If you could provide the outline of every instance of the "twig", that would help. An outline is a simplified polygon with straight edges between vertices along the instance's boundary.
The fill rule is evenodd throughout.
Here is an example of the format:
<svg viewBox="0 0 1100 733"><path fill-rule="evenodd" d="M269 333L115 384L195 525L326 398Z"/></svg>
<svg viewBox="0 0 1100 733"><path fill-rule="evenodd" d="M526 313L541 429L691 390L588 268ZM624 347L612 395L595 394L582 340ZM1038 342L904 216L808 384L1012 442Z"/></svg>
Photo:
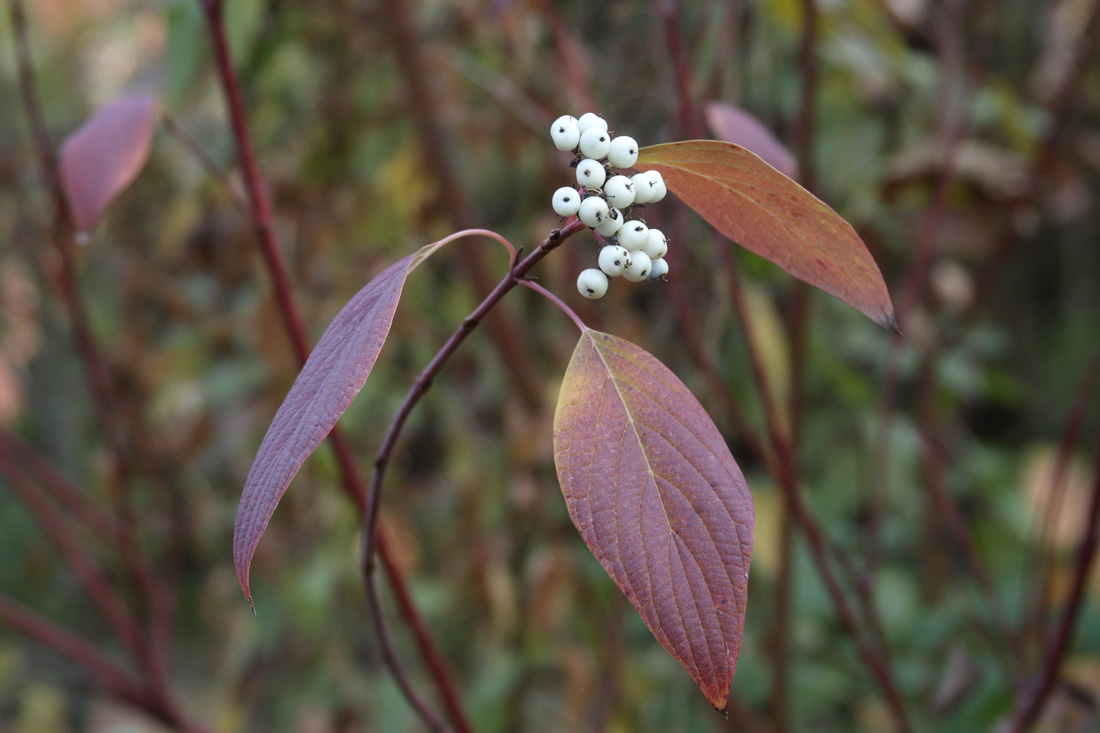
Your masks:
<svg viewBox="0 0 1100 733"><path fill-rule="evenodd" d="M376 634L381 645L383 658L393 677L406 699L415 710L429 730L442 733L450 730L442 720L427 704L412 685L398 653L389 628L373 574L367 574L364 579L365 589ZM468 726L464 727L460 725L460 730L471 730Z"/></svg>
<svg viewBox="0 0 1100 733"><path fill-rule="evenodd" d="M916 305L922 292L947 209L949 188L957 173L961 146L970 129L970 116L964 108L958 112L956 124L947 119L945 123L943 156L931 202L923 213L916 237L913 256L896 310L896 320L901 330L905 329L910 312ZM900 336L891 340L887 352L874 455L872 489L868 506L867 574L874 576L880 559L882 518L888 501L889 487L890 436L900 379L901 352L904 342ZM983 24L965 77L969 88L977 88L984 76L995 29L1000 0L985 0L983 7ZM949 94L950 86L957 82L958 74L954 69L943 68L940 75L941 95ZM948 24L945 34L955 29L955 24Z"/></svg>
<svg viewBox="0 0 1100 733"><path fill-rule="evenodd" d="M363 546L361 570L377 630L388 639L390 635L374 583L374 552L379 548L382 535L378 530L379 510L386 471L395 445L407 418L447 361L490 311L538 262L570 236L586 228L578 219L572 219L563 229L553 231L536 250L518 263L514 261L507 275L463 322L415 380L389 426L375 459L366 508L363 519ZM389 649L383 656L403 690L412 688L400 682L408 678L398 656ZM452 720L459 731L473 730L465 717L459 705L449 705L452 710ZM414 693L409 698L411 704L420 712L422 704L419 697Z"/></svg>
<svg viewBox="0 0 1100 733"><path fill-rule="evenodd" d="M521 278L520 283L526 287L540 294L556 306L569 317L582 333L586 332L587 328L578 315L558 297L534 281Z"/></svg>
<svg viewBox="0 0 1100 733"><path fill-rule="evenodd" d="M655 0L656 8L663 25L665 39L674 75L680 120L683 131L689 138L698 139L703 137L703 127L691 92L692 82L687 65L682 42L676 0Z"/></svg>
<svg viewBox="0 0 1100 733"><path fill-rule="evenodd" d="M236 189L226 172L205 152L197 140L178 124L168 110L161 108L161 122L165 130L178 140L181 145L196 159L203 168L219 185L226 196L242 216L247 220L251 220L248 204Z"/></svg>
<svg viewBox="0 0 1100 733"><path fill-rule="evenodd" d="M1056 682L1061 665L1066 653L1080 613L1085 589L1100 538L1100 473L1100 437L1098 437L1096 448L1096 462L1090 503L1077 555L1077 563L1068 599L1059 624L1049 634L1042 666L1037 677L1017 706L1017 711L1009 729L1015 733L1022 733L1035 722Z"/></svg>
<svg viewBox="0 0 1100 733"><path fill-rule="evenodd" d="M543 18L549 28L558 57L562 64L569 89L586 112L591 111L595 112L599 109L579 50L554 0L541 0L540 5Z"/></svg>
<svg viewBox="0 0 1100 733"><path fill-rule="evenodd" d="M1041 524L1037 547L1041 548L1041 586L1036 607L1031 613L1024 613L1025 622L1023 636L1025 640L1036 639L1047 625L1050 609L1051 593L1055 572L1053 551L1048 545L1050 534L1060 514L1065 487L1065 473L1072 452L1077 443L1090 396L1100 369L1100 356L1096 356L1088 367L1075 396L1069 419L1063 434L1050 484L1050 497L1046 504ZM1021 576L1025 584L1035 575L1025 571ZM1021 598L1027 599L1031 594L1022 593Z"/></svg>
<svg viewBox="0 0 1100 733"><path fill-rule="evenodd" d="M793 546L794 534L789 508L784 504L781 520L780 547L780 565L776 581L772 634L773 683L770 706L776 733L782 733L788 729L790 644L790 620ZM817 64L818 10L815 0L801 0L801 27L798 60L800 91L800 106L795 131L795 144L798 162L798 177L802 186L813 193L816 187L815 140L817 97ZM790 359L788 421L792 452L797 454L801 430L805 385L805 372L811 301L809 284L797 279L791 286L787 335ZM871 606L866 597L871 591L861 583L856 586L865 610Z"/></svg>
<svg viewBox="0 0 1100 733"><path fill-rule="evenodd" d="M802 530L810 546L812 559L834 606L841 624L856 645L857 651L878 685L897 729L903 731L911 730L904 704L890 669L881 655L866 642L857 622L856 617L828 563L828 547L823 533L803 502L795 468L795 461L788 439L783 430L781 417L773 395L755 337L735 260L729 256L728 261L731 299L740 322L768 428L769 437L777 456L778 482L790 511Z"/></svg>
<svg viewBox="0 0 1100 733"><path fill-rule="evenodd" d="M115 473L112 487L115 510L118 516L116 539L126 571L149 613L150 644L140 643L145 655L141 660L155 693L166 699L169 695L166 667L173 616L163 601L172 594L162 579L150 571L136 533L138 527L130 495L130 481L133 475L132 439L138 431L128 430L124 411L120 408L108 363L94 336L80 291L74 254L75 244L73 222L62 184L62 177L39 104L22 0L10 0L12 24L15 38L16 56L23 105L29 120L42 172L48 182L54 208L52 241L58 254L56 284L69 317L77 347L96 406L95 414L113 456ZM121 637L133 651L139 647L133 638ZM113 615L117 624L121 617L116 609L104 611ZM143 633L136 623L138 637Z"/></svg>
<svg viewBox="0 0 1100 733"><path fill-rule="evenodd" d="M414 381L387 430L375 459L364 521L364 540L363 569L368 575L372 572L373 554L378 537L376 529L382 489L385 476L394 446L406 419L444 365L462 343L480 323L486 315L537 263L569 237L586 228L579 220L574 218L562 229L553 231L532 253L513 265L509 272L490 293L462 323Z"/></svg>
<svg viewBox="0 0 1100 733"><path fill-rule="evenodd" d="M272 279L283 323L299 363L304 365L309 353L303 321L297 308L275 229L272 208L253 147L238 77L231 61L223 20L221 0L200 0L208 21L218 75L225 95L250 207L250 215L256 230L266 266ZM447 670L439 663L441 656L434 644L418 611L413 603L404 578L398 566L390 561L388 544L382 539L377 550L385 560L386 577L398 598L405 599L400 608L404 619L415 632L416 641L434 682L445 700L457 700L456 696L447 693L455 688ZM361 514L366 508L366 491L351 449L338 428L333 428L327 439L336 456L342 478L342 486ZM464 715L460 709L451 709L452 716Z"/></svg>
<svg viewBox="0 0 1100 733"><path fill-rule="evenodd" d="M31 447L19 440L7 430L0 428L0 446L7 445L13 455L23 462L27 471L34 474L39 484L51 494L54 501L67 509L88 530L103 542L112 542L117 538L120 531L114 518L95 503L89 500L83 491L76 486L44 457Z"/></svg>
<svg viewBox="0 0 1100 733"><path fill-rule="evenodd" d="M205 733L205 728L187 718L171 698L162 696L150 686L144 685L127 670L120 666L83 638L42 618L31 610L0 594L0 623L27 637L55 650L81 665L89 672L94 683L119 698L146 712L153 717L185 733Z"/></svg>
<svg viewBox="0 0 1100 733"><path fill-rule="evenodd" d="M385 9L398 63L408 88L408 102L419 131L425 163L437 182L443 206L457 229L468 229L474 225L473 208L454 165L451 146L448 141L442 114L437 103L439 95L431 84L432 72L426 60L420 36L409 0L383 0L382 5ZM525 333L509 310L501 309L486 323L493 344L524 408L532 415L542 410L542 393L533 373L525 359L523 346ZM492 288L493 281L480 250L472 250L462 262L477 297L485 297Z"/></svg>
<svg viewBox="0 0 1100 733"><path fill-rule="evenodd" d="M44 498L36 487L30 484L15 464L13 451L4 438L0 437L0 472L17 496L31 512L48 537L64 558L73 573L111 628L138 663L146 658L147 648L139 625L102 571L92 559L92 555L50 501Z"/></svg>
<svg viewBox="0 0 1100 733"><path fill-rule="evenodd" d="M1091 12L1079 36L1080 40L1073 52L1072 59L1060 86L1052 96L1047 110L1051 120L1047 133L1036 151L1030 171L1028 191L1021 197L1026 201L1035 201L1042 192L1041 186L1063 140L1073 106L1080 96L1080 87L1087 63L1100 43L1100 3L1093 3ZM1009 227L994 246L983 268L977 286L977 291L969 309L962 316L967 323L973 321L991 296L1015 250L1022 240Z"/></svg>
<svg viewBox="0 0 1100 733"><path fill-rule="evenodd" d="M152 703L147 690L124 669L83 638L42 618L28 609L0 593L0 623L69 657L83 666L92 674L93 679L117 696L142 709L148 709Z"/></svg>

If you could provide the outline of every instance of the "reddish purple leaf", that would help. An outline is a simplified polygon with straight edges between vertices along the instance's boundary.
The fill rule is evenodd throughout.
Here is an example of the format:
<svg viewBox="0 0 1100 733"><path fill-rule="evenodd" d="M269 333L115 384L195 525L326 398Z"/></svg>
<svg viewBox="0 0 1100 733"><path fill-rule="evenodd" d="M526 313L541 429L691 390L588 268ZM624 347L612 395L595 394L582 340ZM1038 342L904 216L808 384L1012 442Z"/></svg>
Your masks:
<svg viewBox="0 0 1100 733"><path fill-rule="evenodd" d="M754 511L749 489L722 436L693 395L669 369L634 343L587 329L577 345L564 379L555 416L554 449L558 475L572 519L585 542L664 647L684 666L716 709L725 710L743 634L750 557L753 543Z"/></svg>
<svg viewBox="0 0 1100 733"><path fill-rule="evenodd" d="M718 139L738 145L754 153L777 170L793 180L797 180L797 164L793 156L785 146L777 140L770 130L754 116L740 108L723 102L709 101L704 104L704 113L708 124L712 132Z"/></svg>
<svg viewBox="0 0 1100 733"><path fill-rule="evenodd" d="M358 292L336 316L317 344L275 416L262 442L243 489L234 526L234 561L241 586L251 606L252 599L249 587L249 567L259 541L283 495L308 456L320 445L363 386L387 337L404 284L409 273L436 250L452 240L453 236L424 247L386 269Z"/></svg>
<svg viewBox="0 0 1100 733"><path fill-rule="evenodd" d="M61 146L60 161L63 188L69 204L74 224L78 232L90 232L111 202L136 178L149 156L155 123L156 100L150 97L125 97L102 109L69 136Z"/></svg>
<svg viewBox="0 0 1100 733"><path fill-rule="evenodd" d="M697 140L642 148L634 168L641 170L658 170L667 180L667 187L722 234L805 281L846 302L889 330L897 331L891 300L879 269L867 249L852 227L828 206L746 149L727 142Z"/></svg>

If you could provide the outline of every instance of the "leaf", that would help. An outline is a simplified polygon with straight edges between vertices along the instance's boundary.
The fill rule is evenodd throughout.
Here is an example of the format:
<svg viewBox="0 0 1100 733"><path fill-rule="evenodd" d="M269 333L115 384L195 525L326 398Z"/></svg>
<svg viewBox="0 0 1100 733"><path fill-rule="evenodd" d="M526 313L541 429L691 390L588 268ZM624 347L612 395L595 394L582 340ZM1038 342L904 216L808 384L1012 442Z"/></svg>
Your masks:
<svg viewBox="0 0 1100 733"><path fill-rule="evenodd" d="M65 139L60 152L62 185L71 211L73 222L78 232L87 233L93 229L106 208L137 177L149 157L155 123L156 100L150 97L136 96L121 99L102 109Z"/></svg>
<svg viewBox="0 0 1100 733"><path fill-rule="evenodd" d="M793 156L785 146L777 140L770 130L752 114L736 106L716 101L707 101L704 106L704 114L711 131L717 138L740 146L754 153L767 163L792 180L797 179L797 164Z"/></svg>
<svg viewBox="0 0 1100 733"><path fill-rule="evenodd" d="M554 423L554 448L557 471L571 517L583 539L662 645L684 666L716 709L725 710L743 633L750 556L753 542L754 509L747 485L726 444L700 404L678 378L652 355L623 339L586 329L576 348L563 381Z"/></svg>
<svg viewBox="0 0 1100 733"><path fill-rule="evenodd" d="M879 270L866 247L850 225L825 204L752 153L732 143L700 140L658 145L641 149L635 168L643 171L658 170L666 179L667 187L725 236L803 280L848 303L891 331L897 331L891 299Z"/></svg>
<svg viewBox="0 0 1100 733"><path fill-rule="evenodd" d="M363 386L388 335L407 275L440 247L453 240L453 236L424 247L386 269L357 293L337 315L320 339L269 426L245 483L235 521L233 545L235 566L242 589L250 604L249 567L258 543L280 500L306 459L323 441Z"/></svg>

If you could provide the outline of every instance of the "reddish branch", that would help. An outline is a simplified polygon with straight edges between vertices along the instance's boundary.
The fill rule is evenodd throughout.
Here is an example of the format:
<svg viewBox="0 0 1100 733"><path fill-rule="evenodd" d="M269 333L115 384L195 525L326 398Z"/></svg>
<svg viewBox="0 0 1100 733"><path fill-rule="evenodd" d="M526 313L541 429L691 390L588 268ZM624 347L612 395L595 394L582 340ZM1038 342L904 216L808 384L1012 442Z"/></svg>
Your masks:
<svg viewBox="0 0 1100 733"><path fill-rule="evenodd" d="M1010 730L1014 733L1022 733L1034 724L1057 681L1059 671L1066 654L1081 611L1086 587L1100 538L1100 438L1098 438L1096 449L1096 463L1089 507L1077 553L1076 566L1068 598L1059 623L1049 634L1041 668L1036 678L1019 703Z"/></svg>
<svg viewBox="0 0 1100 733"><path fill-rule="evenodd" d="M242 92L230 54L223 20L221 0L202 0L213 46L217 71L225 95L252 218L267 268L271 277L282 319L299 363L304 365L310 352L302 319L298 310L277 236L269 194L261 174L250 134ZM382 540L378 547L390 586L396 597L403 617L414 632L418 647L432 678L454 719L465 719L465 714L455 693L455 685L413 602L403 575L390 556L388 545ZM361 514L364 510L366 492L350 447L335 427L327 438L337 458L345 491L355 503Z"/></svg>
<svg viewBox="0 0 1100 733"><path fill-rule="evenodd" d="M29 47L26 20L21 0L10 0L11 15L21 96L29 121L39 164L48 183L54 208L52 240L58 255L55 283L68 314L76 343L96 407L95 413L112 454L115 472L112 489L117 516L115 541L130 581L137 590L148 614L148 641L143 636L145 631L136 620L131 627L126 618L129 612L105 579L99 578L83 559L76 559L66 523L52 512L48 501L40 505L35 514L46 518L44 525L88 590L144 671L155 694L166 700L170 697L166 668L172 630L172 591L161 577L151 572L137 537L137 523L129 493L134 470L133 448L142 444L133 438L141 432L126 424L127 411L121 409L108 363L92 331L78 283L73 223L62 185L62 177L37 97L34 68ZM44 501L32 488L29 501Z"/></svg>
<svg viewBox="0 0 1100 733"><path fill-rule="evenodd" d="M1025 640L1037 639L1041 630L1047 625L1050 608L1051 591L1055 575L1054 559L1056 555L1051 546L1050 536L1060 515L1065 492L1065 475L1073 450L1077 444L1091 394L1100 370L1100 357L1094 357L1077 391L1068 421L1063 434L1049 486L1049 498L1044 509L1037 546L1042 549L1040 578L1041 586L1036 607L1032 613L1025 614L1025 622L1023 635ZM1029 579L1034 577L1033 573L1024 571L1023 576L1026 590ZM1028 598L1031 594L1026 592L1021 594L1021 598Z"/></svg>
<svg viewBox="0 0 1100 733"><path fill-rule="evenodd" d="M438 103L440 95L431 82L433 74L426 59L410 0L383 0L398 63L406 83L408 103L420 133L425 163L438 184L443 206L457 229L468 229L474 226L472 206L454 164L452 150ZM497 310L487 324L494 346L523 406L533 415L542 409L541 390L525 358L523 347L524 331L518 327L514 316L505 310ZM492 280L480 250L471 250L462 262L477 297L483 297L492 289Z"/></svg>
<svg viewBox="0 0 1100 733"><path fill-rule="evenodd" d="M388 428L375 459L367 505L363 521L364 550L362 556L362 571L377 630L383 642L385 660L407 696L431 728L435 723L434 716L425 716L424 706L412 688L396 654L392 652L392 643L381 604L375 587L373 557L382 535L378 530L379 510L386 472L397 440L408 417L448 360L502 298L519 283L537 263L569 237L586 228L579 220L573 219L562 230L554 230L530 255L518 262L513 261L510 271L462 323L414 381ZM458 718L453 721L459 731L473 730L465 718Z"/></svg>
<svg viewBox="0 0 1100 733"><path fill-rule="evenodd" d="M810 555L830 597L842 625L855 644L860 657L871 672L883 695L889 712L897 729L903 731L911 730L904 704L891 671L883 656L867 643L856 616L848 602L828 562L828 546L825 536L811 515L802 498L796 471L795 460L788 436L784 433L783 422L760 353L734 258L728 258L731 299L741 325L760 399L764 411L770 439L777 458L778 482L790 512L802 530L810 547Z"/></svg>

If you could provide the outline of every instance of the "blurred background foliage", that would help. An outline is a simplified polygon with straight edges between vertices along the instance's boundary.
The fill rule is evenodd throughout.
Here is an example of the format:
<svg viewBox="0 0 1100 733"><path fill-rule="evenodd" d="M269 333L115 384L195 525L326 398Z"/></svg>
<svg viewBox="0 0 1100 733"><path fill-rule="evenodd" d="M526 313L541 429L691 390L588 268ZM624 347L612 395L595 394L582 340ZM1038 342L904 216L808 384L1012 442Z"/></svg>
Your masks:
<svg viewBox="0 0 1100 733"><path fill-rule="evenodd" d="M1014 650L996 635L995 605L1019 628L1041 592L1044 549L1053 552L1053 607L1064 597L1095 471L1096 396L1064 481L1065 501L1045 546L1038 541L1059 444L1081 381L1100 342L1100 63L1088 58L1055 154L1037 175L1033 161L1055 120L1051 96L1069 72L1093 1L825 0L820 2L814 192L854 225L877 259L898 304L933 199L948 136L960 115L970 120L935 236L927 284L910 313L898 354L897 408L886 426L881 419L889 335L835 299L812 293L806 354L792 358L786 332L793 281L771 264L739 251L769 372L783 386L794 368L804 381L798 462L810 505L834 542L865 566L877 456L889 455L874 595L900 687L920 727L945 731L988 730L1013 709L1012 654L1030 675L1038 662L1036 639ZM291 487L260 545L251 576L259 615L251 616L232 572L230 539L237 498L261 437L297 372L248 223L187 150L161 128L148 166L79 252L80 281L95 329L123 388L123 403L168 478L138 482L142 543L155 561L181 566L172 675L186 708L219 731L400 731L420 728L378 658L358 574L358 517L340 489L331 454L319 450ZM558 385L577 334L549 303L522 289L506 300L541 406L522 402L485 329L463 348L411 418L393 465L383 512L398 556L480 731L704 731L730 729L647 630L580 541L566 514L551 459L551 424ZM389 262L460 227L435 161L425 160L416 104L395 48L388 2L232 0L225 5L230 39L298 298L314 341L345 301ZM431 88L468 221L532 248L556 225L548 200L571 175L545 134L554 116L581 113L585 92L571 86L551 28L559 18L588 75L597 107L614 129L647 144L683 138L660 19L648 2L424 1L413 5ZM106 506L109 464L66 315L48 281L50 206L19 100L7 12L0 27L0 426L32 444ZM40 94L55 142L102 105L128 93L152 93L219 165L232 172L236 158L197 0L36 0L27 8ZM633 340L665 361L709 407L715 394L686 353L670 299L677 288L723 375L756 426L761 413L714 243L699 220L671 200L651 217L683 235L673 245L673 285L614 287L602 302L579 302L572 281L595 258L592 238L579 235L538 268L539 281L574 305L590 325ZM797 58L802 19L799 1L686 2L678 9L696 95L748 109L792 147L802 96ZM411 277L378 367L341 424L366 468L407 386L477 300L463 264L478 249L491 273L505 273L506 253L488 240L454 244ZM789 729L877 731L889 726L881 700L842 630L796 534L791 559ZM145 716L97 693L91 678L67 659L0 629L0 730L157 730ZM784 502L719 409L714 410L756 498L757 528L747 625L733 693L758 725L770 721L776 585L784 567ZM122 651L22 504L0 483L0 591L121 657ZM1044 722L1050 730L1093 730L1100 683L1100 574L1090 586L1081 625ZM938 479L959 504L992 579L994 605L972 579L932 497L922 436L930 421L945 456ZM965 74L982 32L982 6L996 6L986 61L974 87ZM113 547L91 546L115 578L122 572ZM398 626L400 648L416 659L408 635Z"/></svg>

